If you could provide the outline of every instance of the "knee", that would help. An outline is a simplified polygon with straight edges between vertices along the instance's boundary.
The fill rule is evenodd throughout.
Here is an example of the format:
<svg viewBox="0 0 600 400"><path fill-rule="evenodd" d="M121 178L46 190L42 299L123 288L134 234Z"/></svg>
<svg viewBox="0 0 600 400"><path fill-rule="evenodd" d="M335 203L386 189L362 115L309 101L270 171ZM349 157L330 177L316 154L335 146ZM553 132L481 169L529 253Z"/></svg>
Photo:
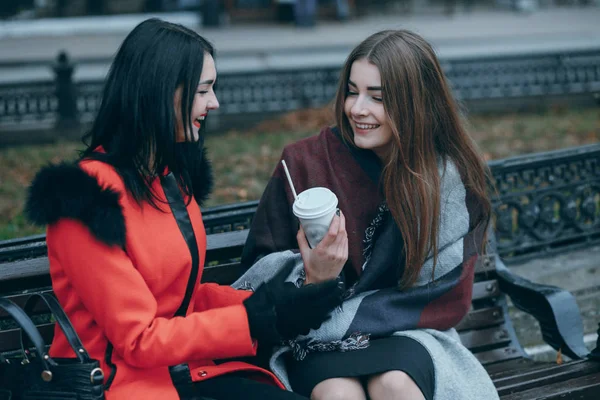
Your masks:
<svg viewBox="0 0 600 400"><path fill-rule="evenodd" d="M333 379L329 379L318 384L313 390L311 394L311 400L365 400L366 396L361 384L357 379L345 378L335 378Z"/></svg>
<svg viewBox="0 0 600 400"><path fill-rule="evenodd" d="M413 380L405 373L401 371L390 371L374 377L368 382L368 390L369 394L374 400L391 398L404 399L422 399L424 398L419 388Z"/></svg>

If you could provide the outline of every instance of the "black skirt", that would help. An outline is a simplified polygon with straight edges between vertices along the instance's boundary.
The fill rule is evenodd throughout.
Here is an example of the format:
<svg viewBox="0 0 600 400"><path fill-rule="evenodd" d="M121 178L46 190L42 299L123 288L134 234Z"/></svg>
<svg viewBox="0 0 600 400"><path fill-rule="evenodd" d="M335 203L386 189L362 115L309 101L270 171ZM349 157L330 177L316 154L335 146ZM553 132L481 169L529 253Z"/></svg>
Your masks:
<svg viewBox="0 0 600 400"><path fill-rule="evenodd" d="M368 376L396 370L403 372L410 376L420 389L426 400L433 400L435 380L434 365L428 351L417 341L411 338L403 336L393 336L386 338L372 340L369 347L364 349L345 352L334 351L309 353L303 361L297 361L290 358L287 361L290 383L294 392L309 397L312 391L317 384L327 379L344 377L360 378L364 385Z"/></svg>

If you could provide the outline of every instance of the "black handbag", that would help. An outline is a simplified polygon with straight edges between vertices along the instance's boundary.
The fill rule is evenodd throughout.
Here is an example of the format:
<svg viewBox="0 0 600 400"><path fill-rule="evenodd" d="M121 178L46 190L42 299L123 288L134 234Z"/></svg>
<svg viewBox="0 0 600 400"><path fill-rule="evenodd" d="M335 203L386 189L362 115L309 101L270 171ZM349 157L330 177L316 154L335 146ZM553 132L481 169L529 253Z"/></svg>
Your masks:
<svg viewBox="0 0 600 400"><path fill-rule="evenodd" d="M48 355L46 345L38 330L25 311L8 299L0 298L0 305L17 323L21 329L21 355L17 357L0 357L0 400L101 400L105 398L103 385L104 375L97 360L91 359L81 342L63 309L58 302L51 294L31 294L24 308L29 311L39 299L44 300L73 350L76 357L72 358L53 358ZM32 343L34 350L31 354L28 349L27 340ZM27 339L22 338L24 332Z"/></svg>

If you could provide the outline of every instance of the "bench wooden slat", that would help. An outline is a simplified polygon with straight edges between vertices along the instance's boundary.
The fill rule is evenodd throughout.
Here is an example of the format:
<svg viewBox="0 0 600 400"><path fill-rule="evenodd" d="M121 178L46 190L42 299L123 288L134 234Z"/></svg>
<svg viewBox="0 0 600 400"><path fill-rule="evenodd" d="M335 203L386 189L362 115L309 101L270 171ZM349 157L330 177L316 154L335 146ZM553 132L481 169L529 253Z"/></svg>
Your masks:
<svg viewBox="0 0 600 400"><path fill-rule="evenodd" d="M599 399L600 397L600 372L593 374L558 382L507 395L502 397L502 400L529 400L533 399L556 400L569 400L592 399Z"/></svg>
<svg viewBox="0 0 600 400"><path fill-rule="evenodd" d="M247 238L248 230L241 230L235 231L207 235L207 252L205 265L212 261L219 260L219 261L231 258L231 254L241 255L241 253Z"/></svg>
<svg viewBox="0 0 600 400"><path fill-rule="evenodd" d="M4 250L19 246L27 245L35 243L45 242L46 234L39 234L26 237L21 237L12 239L8 239L0 241L0 254Z"/></svg>
<svg viewBox="0 0 600 400"><path fill-rule="evenodd" d="M503 328L500 326L495 328L464 332L460 334L461 340L465 346L475 353L479 349L493 347L505 346L510 343L510 339ZM0 332L1 343L0 348L0 352L12 350L20 345L18 333L18 328L6 331ZM52 328L53 324L43 324L38 326L42 335L49 344L53 334ZM20 301L25 302L27 295L22 295Z"/></svg>
<svg viewBox="0 0 600 400"><path fill-rule="evenodd" d="M36 277L40 275L49 274L49 265L47 256L27 260L15 261L2 264L2 281L6 281L26 278L31 277Z"/></svg>
<svg viewBox="0 0 600 400"><path fill-rule="evenodd" d="M507 331L501 326L480 330L472 330L460 333L461 342L472 352L475 353L485 350L489 350L500 347L506 347L511 341Z"/></svg>
<svg viewBox="0 0 600 400"><path fill-rule="evenodd" d="M511 340L504 337L505 331L500 327L485 330L464 332L460 335L462 343L474 353L479 348L494 346L506 346ZM20 346L18 329L13 329L0 332L0 352L13 350ZM46 342L50 343L53 336L53 323L43 324L37 326Z"/></svg>
<svg viewBox="0 0 600 400"><path fill-rule="evenodd" d="M548 363L535 361L529 358L522 358L504 362L487 366L486 370L492 379L493 380L500 379L504 377L511 376L520 371L526 371L547 367Z"/></svg>
<svg viewBox="0 0 600 400"><path fill-rule="evenodd" d="M546 363L544 367L513 373L513 375L494 379L494 382L501 396L557 382L563 382L572 379L596 373L600 373L600 363L592 363L584 361L576 361L561 365Z"/></svg>
<svg viewBox="0 0 600 400"><path fill-rule="evenodd" d="M510 342L506 340L500 342L493 337L499 334L503 330L499 329L491 329L484 331L475 331L481 335L478 335L472 332L468 332L461 334L461 339L464 345L472 351L473 348L479 348L496 344L501 345L505 345ZM512 358L520 355L515 349L514 353L512 347L507 347L502 349L488 350L475 353L475 355L483 364ZM20 348L20 342L19 329L13 329L0 332L0 352L8 352ZM36 326L47 344L51 343L54 333L54 323L49 323Z"/></svg>
<svg viewBox="0 0 600 400"><path fill-rule="evenodd" d="M501 294L497 280L485 280L487 281L476 282L473 287L472 301L482 300L496 297Z"/></svg>
<svg viewBox="0 0 600 400"><path fill-rule="evenodd" d="M240 264L236 262L236 263L223 264L216 266L205 268L203 274L203 282L218 282L222 284L230 284L238 278L242 272L242 268ZM30 294L24 293L26 294L19 294L6 297L23 307ZM37 314L41 312L47 311L47 307L43 303L39 302L33 310L32 314ZM7 313L3 310L0 309L0 318L8 317ZM51 287L39 292L52 292Z"/></svg>
<svg viewBox="0 0 600 400"><path fill-rule="evenodd" d="M240 254L247 236L247 230L242 231L237 231L208 235L207 238L207 252L206 263L216 260L231 258L230 254ZM1 264L2 272L0 282L5 281L15 280L49 274L49 265L47 256L30 259L5 263Z"/></svg>
<svg viewBox="0 0 600 400"><path fill-rule="evenodd" d="M241 250L244 245L248 234L248 230L236 231L207 235L207 254L206 263L217 260L226 259L230 258L232 254L241 254ZM39 257L31 259L11 262L2 264L2 275L0 281L5 281L30 277L36 277L40 275L48 274L49 266L47 257ZM485 260L477 263L476 272L479 274L493 272L495 267L492 262L487 264Z"/></svg>
<svg viewBox="0 0 600 400"><path fill-rule="evenodd" d="M11 351L21 348L20 335L20 329L13 329L9 330L0 332L0 353L5 352ZM54 335L54 323L48 323L46 324L37 325L38 330L47 345L51 343Z"/></svg>
<svg viewBox="0 0 600 400"><path fill-rule="evenodd" d="M477 359L485 366L489 364L510 360L523 357L523 354L516 348L512 346L508 346L500 349L496 349L492 350L484 351L474 354Z"/></svg>
<svg viewBox="0 0 600 400"><path fill-rule="evenodd" d="M239 263L235 262L234 263L222 264L215 266L205 268L203 275L203 282L218 282L222 284L231 284L243 273L243 269ZM490 280L475 283L473 290L473 301L486 299L495 297L500 295L497 280ZM30 294L18 294L20 295L8 296L12 301L16 302L19 306L23 306L29 295ZM34 314L46 310L46 307L40 302L33 311ZM0 310L0 319L8 315L2 310ZM42 290L42 292L51 292L51 287L46 290Z"/></svg>
<svg viewBox="0 0 600 400"><path fill-rule="evenodd" d="M472 334L472 331L461 335L461 340L466 347L473 351L474 348L479 348L494 345L507 345L510 341L505 340L500 342L494 338L501 330L499 329L491 329L486 332L484 332L479 335ZM20 348L20 342L19 329L12 329L6 331L0 332L0 352L8 352ZM491 362L506 359L506 352L502 349L498 349L479 352L474 352L477 358L481 361ZM54 323L36 325L46 343L51 343L54 333Z"/></svg>
<svg viewBox="0 0 600 400"><path fill-rule="evenodd" d="M233 283L244 272L242 267L239 262L232 262L234 263L223 264L211 267L205 268L202 277L202 282L214 282L226 285Z"/></svg>
<svg viewBox="0 0 600 400"><path fill-rule="evenodd" d="M30 277L36 277L49 274L49 265L47 256L32 259L17 261L2 264L2 276L1 281L5 281L22 279ZM473 299L476 300L498 296L500 293L496 280L486 280L474 284L473 295ZM212 259L218 260L219 252L224 253L226 250L216 252L210 252L209 255ZM230 266L234 263L230 263L212 267L206 267L205 273L212 268L220 268L224 266ZM234 233L233 231L217 235L228 235ZM212 277L209 281L214 281ZM220 281L221 283L226 284L225 282ZM243 246L238 244L237 247ZM213 260L207 260L208 262ZM215 271L210 274L217 272Z"/></svg>
<svg viewBox="0 0 600 400"><path fill-rule="evenodd" d="M11 241L14 243L0 242L0 262L6 262L13 260L45 256L47 252L46 245L43 235L40 235L43 237L31 238L27 238L20 241L18 239Z"/></svg>
<svg viewBox="0 0 600 400"><path fill-rule="evenodd" d="M18 294L4 297L16 303L20 308L24 307L27 300L30 296L30 294ZM46 305L43 301L38 301L38 302L33 309L30 314L31 315L46 313L49 311ZM0 309L0 319L5 318L10 318L8 314L4 309ZM36 293L48 293L53 294L52 290L49 286L48 288L38 290Z"/></svg>
<svg viewBox="0 0 600 400"><path fill-rule="evenodd" d="M501 324L505 321L503 312L501 307L491 307L488 308L472 311L458 324L456 328L459 332L479 328L484 328Z"/></svg>

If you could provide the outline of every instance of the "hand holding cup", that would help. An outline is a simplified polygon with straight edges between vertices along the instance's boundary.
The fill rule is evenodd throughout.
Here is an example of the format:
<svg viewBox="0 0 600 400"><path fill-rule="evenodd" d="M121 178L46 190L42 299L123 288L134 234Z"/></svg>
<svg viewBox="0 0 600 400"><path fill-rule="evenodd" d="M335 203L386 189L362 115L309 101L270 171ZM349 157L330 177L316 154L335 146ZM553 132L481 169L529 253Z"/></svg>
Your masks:
<svg viewBox="0 0 600 400"><path fill-rule="evenodd" d="M332 191L325 187L314 187L297 194L287 166L285 160L281 160L282 164L295 200L292 207L293 212L300 222L300 227L297 237L299 247L304 263L306 278L305 284L317 283L337 278L341 272L348 258L348 241L345 226L345 218L337 207L338 203L337 197Z"/></svg>
<svg viewBox="0 0 600 400"><path fill-rule="evenodd" d="M348 241L344 216L340 211L339 215L335 215L325 235L315 248L311 248L306 238L304 230L301 225L297 235L299 247L304 264L306 275L306 284L317 283L337 278L341 272L348 258Z"/></svg>

